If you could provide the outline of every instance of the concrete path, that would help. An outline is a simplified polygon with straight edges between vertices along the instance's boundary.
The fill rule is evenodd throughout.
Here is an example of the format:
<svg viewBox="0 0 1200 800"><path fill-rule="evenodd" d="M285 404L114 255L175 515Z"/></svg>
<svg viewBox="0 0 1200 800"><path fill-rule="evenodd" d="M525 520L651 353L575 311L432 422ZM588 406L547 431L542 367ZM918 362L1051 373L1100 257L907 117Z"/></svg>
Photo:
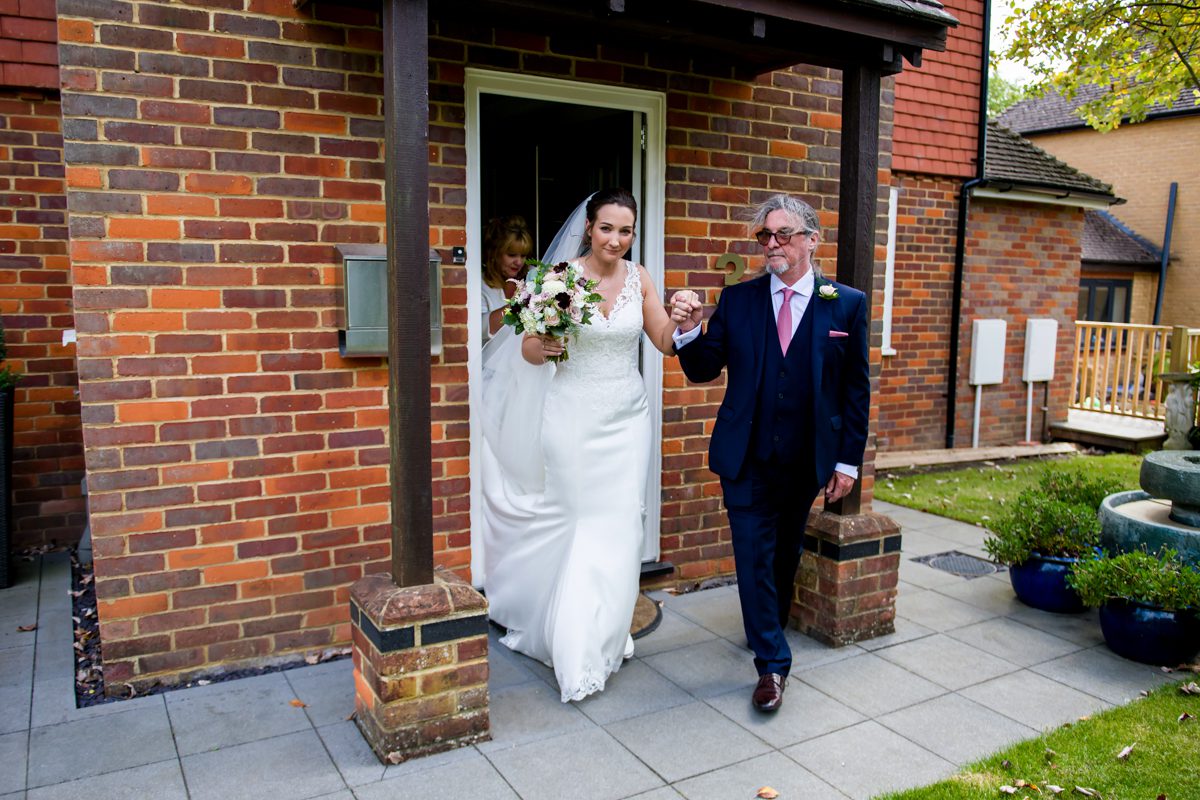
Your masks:
<svg viewBox="0 0 1200 800"><path fill-rule="evenodd" d="M352 666L347 660L77 710L73 705L69 565L61 555L22 565L19 584L0 593L0 798L33 800L133 798L215 800L438 798L641 798L753 798L760 787L773 786L785 799L868 798L882 791L932 782L1007 744L1129 699L1169 679L1156 669L1120 659L1104 648L1094 613L1063 617L1026 608L1014 599L1005 574L964 580L910 560L952 549L981 555L982 529L878 502L905 527L896 634L835 650L793 633L795 661L782 710L772 717L756 714L748 702L755 676L743 636L735 586L678 596L658 595L665 603L662 626L637 643L637 655L614 676L605 692L576 705L560 704L551 671L494 643L490 654L493 742L388 768L378 764L347 716L353 709ZM16 629L37 620L36 632L18 633Z"/></svg>

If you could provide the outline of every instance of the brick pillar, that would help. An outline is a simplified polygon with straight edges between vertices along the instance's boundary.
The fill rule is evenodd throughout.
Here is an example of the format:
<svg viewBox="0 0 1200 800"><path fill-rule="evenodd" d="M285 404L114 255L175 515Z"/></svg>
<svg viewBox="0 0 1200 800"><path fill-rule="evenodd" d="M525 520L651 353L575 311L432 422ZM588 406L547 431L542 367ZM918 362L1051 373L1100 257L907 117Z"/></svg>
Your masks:
<svg viewBox="0 0 1200 800"><path fill-rule="evenodd" d="M899 525L889 517L874 512L843 516L822 511L811 518L805 538L805 547L795 586L791 619L796 628L821 642L837 647L894 632L895 601L901 540Z"/></svg>
<svg viewBox="0 0 1200 800"><path fill-rule="evenodd" d="M433 584L398 588L387 574L367 576L352 584L351 613L358 727L381 762L393 764L490 739L487 680L488 676L487 604L483 596L455 575L439 567Z"/></svg>

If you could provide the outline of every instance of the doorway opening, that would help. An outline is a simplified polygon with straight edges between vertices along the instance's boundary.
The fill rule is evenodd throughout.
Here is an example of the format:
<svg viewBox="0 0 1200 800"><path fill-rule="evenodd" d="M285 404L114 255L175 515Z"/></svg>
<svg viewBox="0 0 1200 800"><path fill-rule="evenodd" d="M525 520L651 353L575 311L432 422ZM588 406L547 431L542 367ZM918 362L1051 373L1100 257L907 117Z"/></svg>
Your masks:
<svg viewBox="0 0 1200 800"><path fill-rule="evenodd" d="M569 214L592 192L608 186L623 186L633 193L639 205L637 236L627 258L645 264L661 296L663 288L663 233L665 202L665 96L655 92L469 69L466 78L467 184L467 277L469 390L473 418L480 403L481 348L483 340L481 287L482 232L489 218L517 214L524 217L534 238L534 254L540 257ZM642 374L650 407L652 438L648 480L643 495L645 514L643 561L656 561L660 553L661 477L662 362L644 336ZM472 576L477 586L483 582L483 565L481 541L482 497L477 473L471 480ZM481 436L478 426L471 425L471 472L481 466Z"/></svg>

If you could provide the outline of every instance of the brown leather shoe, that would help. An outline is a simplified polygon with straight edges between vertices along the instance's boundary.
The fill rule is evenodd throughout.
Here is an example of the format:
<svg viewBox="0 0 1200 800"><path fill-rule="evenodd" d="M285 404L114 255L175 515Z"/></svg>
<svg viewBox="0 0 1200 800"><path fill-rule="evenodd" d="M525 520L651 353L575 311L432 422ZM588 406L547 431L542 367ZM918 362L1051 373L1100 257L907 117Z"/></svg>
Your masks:
<svg viewBox="0 0 1200 800"><path fill-rule="evenodd" d="M755 708L764 712L774 712L781 706L784 691L785 679L783 675L775 673L767 673L760 677L752 696L752 701Z"/></svg>

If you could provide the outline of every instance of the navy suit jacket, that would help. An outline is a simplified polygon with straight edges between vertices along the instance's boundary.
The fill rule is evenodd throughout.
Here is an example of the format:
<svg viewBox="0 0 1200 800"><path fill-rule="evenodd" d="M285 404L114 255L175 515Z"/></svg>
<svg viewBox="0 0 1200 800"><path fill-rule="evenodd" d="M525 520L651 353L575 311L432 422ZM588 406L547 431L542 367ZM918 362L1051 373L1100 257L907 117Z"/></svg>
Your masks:
<svg viewBox="0 0 1200 800"><path fill-rule="evenodd" d="M807 421L813 428L815 473L821 486L828 482L837 463L861 465L867 438L870 396L867 303L862 291L817 277L807 313L813 314L811 342L793 341L790 346L812 347L813 420ZM704 334L680 348L677 355L683 371L691 382L710 382L727 368L727 386L710 441L709 466L719 477L737 479L750 450L757 396L762 385L768 336L777 335L770 293L769 273L749 281L724 288ZM823 283L835 286L839 297L822 300L817 291ZM847 336L830 336L831 331L845 332Z"/></svg>

